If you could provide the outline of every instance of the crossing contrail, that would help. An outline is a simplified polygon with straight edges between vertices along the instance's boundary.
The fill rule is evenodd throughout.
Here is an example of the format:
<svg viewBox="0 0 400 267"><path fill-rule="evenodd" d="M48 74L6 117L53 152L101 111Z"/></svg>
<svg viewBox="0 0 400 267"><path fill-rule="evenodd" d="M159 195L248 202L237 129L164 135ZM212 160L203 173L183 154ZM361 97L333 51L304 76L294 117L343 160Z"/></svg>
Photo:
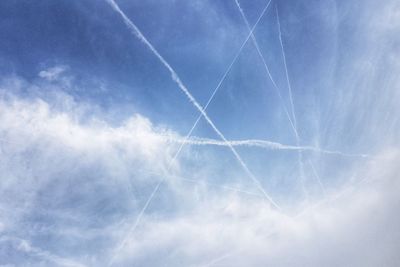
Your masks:
<svg viewBox="0 0 400 267"><path fill-rule="evenodd" d="M289 95L291 107L291 111L293 119L291 117L286 106L285 102L284 102L280 91L269 70L269 68L263 55L260 49L256 38L250 30L250 25L238 0L235 0L236 5L240 13L243 20L251 34L252 41L256 49L259 56L262 61L266 72L274 87L276 92L282 103L283 108L293 130L295 137L297 146L299 146L300 142L299 134L298 134L296 118L294 108L291 90L291 85L289 79L286 63L286 59L283 47L280 28L279 17L278 16L279 36L282 53L284 58L284 62L286 77L288 84ZM300 177L303 190L306 194L307 191L304 184L304 166L302 158L303 156L300 150L298 152L298 158Z"/></svg>
<svg viewBox="0 0 400 267"><path fill-rule="evenodd" d="M141 32L138 28L125 14L113 0L106 0L116 12L120 14L124 22L134 35L150 49L150 50L160 61L167 69L170 73L172 79L187 97L192 104L196 107L201 114L187 136L187 138L190 136L202 115L207 122L222 140L227 143L229 148L244 170L271 205L280 210L280 208L264 189L259 181L249 169L235 149L230 145L225 137L214 124L208 116L203 108L192 95L180 79L176 72L170 65L159 53ZM137 219L130 231L134 231L148 206L163 181L160 181L154 189L151 194L145 205L139 214ZM220 85L218 85L206 105L206 107L210 104ZM258 21L259 21L267 9L271 1L268 4L264 9ZM173 159L177 157L184 144L183 143L176 154ZM117 252L125 245L127 238L121 244ZM109 264L111 266L116 255L114 254ZM246 38L248 39L251 34ZM221 82L223 81L224 77Z"/></svg>
<svg viewBox="0 0 400 267"><path fill-rule="evenodd" d="M269 68L259 46L256 38L254 34L252 29L251 29L248 21L244 13L243 9L242 9L238 0L235 0L236 5L240 13L242 18L245 23L247 28L250 33L252 41L262 62L267 75L272 83L275 90L283 105L284 110L291 126L296 135L297 134L297 130L290 116L287 108L285 104L279 88L278 87L270 72Z"/></svg>
<svg viewBox="0 0 400 267"><path fill-rule="evenodd" d="M237 60L243 49L251 36L253 36L253 33L255 29L264 15L270 5L272 0L269 0L267 4L261 13L256 22L251 29L249 25L249 33L240 47L238 51L227 69L221 78L213 92L204 107L204 110L206 110L221 86L234 64ZM189 132L187 136L188 138L192 133L193 131L196 127L202 116L200 113L197 119Z"/></svg>
<svg viewBox="0 0 400 267"><path fill-rule="evenodd" d="M229 145L228 141L219 129L215 125L209 117L203 108L192 95L187 88L183 83L176 72L145 37L137 27L124 13L115 2L114 0L106 0L113 8L116 11L120 14L123 19L125 23L134 35L147 46L166 68L167 68L171 75L172 79L186 96L189 100L198 110L215 132L224 142L228 143L228 146L239 163L248 176L249 176L258 188L264 195L266 198L275 208L280 209L280 208L263 188L260 182L249 169L238 153L233 146ZM262 11L265 12L266 8Z"/></svg>

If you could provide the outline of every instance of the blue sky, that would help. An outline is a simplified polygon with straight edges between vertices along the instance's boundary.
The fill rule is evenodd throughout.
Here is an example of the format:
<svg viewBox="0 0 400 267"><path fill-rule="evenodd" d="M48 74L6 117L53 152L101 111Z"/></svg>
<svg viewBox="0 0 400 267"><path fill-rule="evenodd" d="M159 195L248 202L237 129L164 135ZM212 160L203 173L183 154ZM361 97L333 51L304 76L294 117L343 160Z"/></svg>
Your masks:
<svg viewBox="0 0 400 267"><path fill-rule="evenodd" d="M370 1L241 0L217 1L196 0L138 1L134 0L74 1L5 1L0 2L0 266L364 266L397 266L399 242L398 192L400 115L399 45L400 7L396 0ZM210 104L204 107L215 90Z"/></svg>

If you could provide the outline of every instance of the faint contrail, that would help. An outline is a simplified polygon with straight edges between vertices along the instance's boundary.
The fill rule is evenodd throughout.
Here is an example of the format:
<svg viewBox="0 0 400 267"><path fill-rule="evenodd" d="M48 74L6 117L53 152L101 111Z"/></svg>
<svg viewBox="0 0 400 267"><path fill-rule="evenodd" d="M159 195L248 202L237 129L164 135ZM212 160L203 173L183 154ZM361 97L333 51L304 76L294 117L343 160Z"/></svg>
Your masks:
<svg viewBox="0 0 400 267"><path fill-rule="evenodd" d="M158 190L162 183L163 182L159 182L153 190L150 196L147 200L144 206L138 215L135 222L132 226L127 234L123 240L120 244L114 251L112 256L108 264L109 267L113 265L115 258L116 257L118 252L125 246L128 240L132 233L133 233L140 222L142 217L144 213L147 209L151 201Z"/></svg>
<svg viewBox="0 0 400 267"><path fill-rule="evenodd" d="M222 140L227 143L227 139L225 137L213 123L206 113L204 108L199 104L182 82L176 72L145 37L137 27L125 14L113 0L106 0L116 12L120 14L124 22L135 36L149 48L152 52L169 71L173 80L188 98L191 103L199 110L201 116L203 116L207 122ZM275 208L280 209L280 208L266 192L259 181L248 168L235 149L230 144L228 146L246 173L253 181L266 198ZM160 181L155 188L140 213L132 229L133 232L140 220L152 199L163 181ZM214 91L206 106L211 102L220 85L214 90ZM174 158L176 158L185 143L183 143ZM124 240L119 249L121 249L125 245L126 239ZM111 259L109 266L112 266L115 255ZM263 11L262 16L268 8L270 1L267 6ZM187 137L189 137L195 126L193 126ZM195 123L196 125L201 117Z"/></svg>
<svg viewBox="0 0 400 267"><path fill-rule="evenodd" d="M200 267L210 267L214 265L219 262L223 261L224 259L228 258L237 253L244 250L245 249L234 249L236 250L231 250L224 254L212 260L205 264L200 265Z"/></svg>
<svg viewBox="0 0 400 267"><path fill-rule="evenodd" d="M296 137L296 145L299 146L300 144L300 138L298 133L297 122L293 100L292 94L292 90L286 61L286 56L283 44L282 37L280 21L277 5L275 5L276 14L277 18L278 30L279 38L283 60L286 78L288 89L290 103L291 107L291 111L293 120L295 139ZM308 195L307 190L305 186L304 167L303 160L303 156L301 151L299 151L298 154L298 159L301 183L303 188L303 190L306 196Z"/></svg>
<svg viewBox="0 0 400 267"><path fill-rule="evenodd" d="M205 264L200 265L200 267L209 267L214 266L218 263L232 256L241 252L243 252L249 249L249 247L241 247L243 248L232 249L227 252L226 253L221 255L216 258L212 259L212 260ZM265 237L266 238L268 238L274 236L276 229L274 228L273 227ZM250 247L251 249L251 246Z"/></svg>
<svg viewBox="0 0 400 267"><path fill-rule="evenodd" d="M136 219L135 222L129 230L127 234L118 247L115 249L113 254L108 264L108 267L112 266L114 261L117 254L125 245L131 235L136 229L136 228L139 224L144 214L155 195L164 181L163 179L157 183L155 187L151 193L144 206L143 206ZM182 150L182 149L186 142L185 140L190 136L188 134L185 139L181 144L176 152L174 156L168 163L166 172L167 176L171 168L173 163L176 159ZM190 131L189 134L191 133Z"/></svg>
<svg viewBox="0 0 400 267"><path fill-rule="evenodd" d="M315 169L315 168L313 164L310 159L309 163L310 165L314 175L325 197L326 195L326 191L324 186L322 182L320 177Z"/></svg>
<svg viewBox="0 0 400 267"><path fill-rule="evenodd" d="M199 181L194 179L186 178L178 176L177 178L191 183L202 184L213 187L220 188L224 190L240 193L257 197L263 197L261 198L265 197L261 194L248 191L233 187L229 186L219 185L219 184L202 181Z"/></svg>
<svg viewBox="0 0 400 267"><path fill-rule="evenodd" d="M283 44L281 29L279 14L277 6L275 6L276 14L277 18L278 30L279 39L280 43L284 66L286 78L287 83L288 87L289 98L291 106L291 110L293 119L294 126L297 137L298 139L297 126L297 122L294 107L293 99L292 94L292 90L291 83L289 77L287 65L286 60L286 55Z"/></svg>

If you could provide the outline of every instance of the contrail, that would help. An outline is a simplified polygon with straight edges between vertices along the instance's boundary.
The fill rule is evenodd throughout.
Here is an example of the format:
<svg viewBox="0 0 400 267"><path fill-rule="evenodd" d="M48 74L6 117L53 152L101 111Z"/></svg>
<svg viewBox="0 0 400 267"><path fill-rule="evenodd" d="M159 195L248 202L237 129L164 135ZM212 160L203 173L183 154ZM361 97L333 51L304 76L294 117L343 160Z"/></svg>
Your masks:
<svg viewBox="0 0 400 267"><path fill-rule="evenodd" d="M199 110L200 114L194 125L187 136L187 138L190 136L202 115L205 118L207 122L222 140L227 143L225 136L221 133L208 116L205 111L192 95L180 79L176 72L145 37L137 27L125 14L113 0L106 0L116 12L120 14L124 22L134 35L150 49L153 53L168 70L170 72L172 80L173 80L188 98L191 103ZM230 144L228 146L246 173L253 181L264 196L275 208L280 209L280 208L266 192L257 178L252 173L236 151ZM151 194L145 205L139 214L137 219L131 230L131 232L135 230L149 204L158 190L162 182L162 179L157 185ZM228 70L211 96L205 107L208 107L221 84L231 67L231 65ZM257 24L266 11L271 1L270 0L259 18ZM175 155L171 162L176 158L183 147L184 143L183 143ZM125 245L127 238L119 246L118 252ZM114 254L109 264L111 266L116 255ZM246 40L246 43L249 38L250 33ZM231 64L232 66L236 59Z"/></svg>
<svg viewBox="0 0 400 267"><path fill-rule="evenodd" d="M116 256L117 256L118 252L123 248L131 235L136 229L140 222L144 214L155 195L164 181L162 178L157 184L151 193L145 204L139 213L135 221L135 222L129 230L128 233L117 248L114 251L113 255L110 260L108 264L108 267L112 266ZM182 150L186 142L186 139L190 137L189 136L193 130L193 126L191 130L179 147L173 158L169 161L167 166L166 175L167 175L171 168L173 163L176 159Z"/></svg>
<svg viewBox="0 0 400 267"><path fill-rule="evenodd" d="M272 150L285 150L304 151L308 151L321 153L328 154L338 155L346 157L361 157L365 158L370 156L366 154L356 154L346 153L339 151L330 150L322 149L317 147L309 146L300 146L286 145L281 143L265 140L252 139L242 140L229 140L226 142L214 139L205 138L197 137L192 137L187 139L183 139L167 136L166 140L170 142L183 143L190 145L199 146L205 146L209 145L220 146L226 146L230 145L234 147L238 146L257 147Z"/></svg>
<svg viewBox="0 0 400 267"><path fill-rule="evenodd" d="M119 251L124 247L132 233L133 233L140 222L142 217L144 213L147 209L151 201L161 185L163 180L161 180L156 186L153 190L150 196L146 202L144 206L138 215L136 220L123 240L117 248L115 249L113 254L108 264L109 267L113 265L115 259Z"/></svg>
<svg viewBox="0 0 400 267"><path fill-rule="evenodd" d="M308 147L301 147L286 145L279 143L270 141L253 139L247 140L228 140L228 144L232 146L240 146L257 147L264 148L272 150L302 150L313 149ZM190 137L186 142L187 144L192 145L199 145L197 146L206 145L223 146L227 146L227 143L219 140L206 138L194 137ZM186 140L176 139L169 139L169 141L178 142L184 142Z"/></svg>
<svg viewBox="0 0 400 267"><path fill-rule="evenodd" d="M292 93L292 89L289 77L286 59L286 56L283 44L282 37L280 21L277 5L275 5L278 29L278 33L280 43L284 66L286 79L287 83L290 103L291 107L291 111L293 120L295 139L296 137L296 145L299 146L300 144L300 139L297 128L297 122L293 100ZM303 189L304 192L306 196L308 195L307 190L304 183L305 183L304 171L303 156L301 151L298 152L298 157L300 176L301 182Z"/></svg>
<svg viewBox="0 0 400 267"><path fill-rule="evenodd" d="M310 159L309 163L313 172L314 175L325 197L326 195L326 191L324 186L320 178L320 177L315 169L314 165L313 164Z"/></svg>
<svg viewBox="0 0 400 267"><path fill-rule="evenodd" d="M288 88L289 98L291 106L291 110L293 119L294 126L297 137L298 139L297 126L297 121L295 113L293 99L292 94L292 90L291 83L289 77L288 70L287 66L286 55L283 44L281 29L279 14L277 6L275 6L276 13L277 19L279 42L280 40L281 51L283 59L284 66L286 79Z"/></svg>

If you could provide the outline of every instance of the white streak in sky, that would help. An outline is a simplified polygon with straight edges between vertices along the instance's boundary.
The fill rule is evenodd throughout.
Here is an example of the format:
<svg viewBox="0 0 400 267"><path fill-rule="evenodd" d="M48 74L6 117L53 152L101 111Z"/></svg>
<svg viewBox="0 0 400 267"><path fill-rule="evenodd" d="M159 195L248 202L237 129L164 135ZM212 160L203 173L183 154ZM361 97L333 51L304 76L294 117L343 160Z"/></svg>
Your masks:
<svg viewBox="0 0 400 267"><path fill-rule="evenodd" d="M318 174L312 162L310 160L309 163L311 167L313 173L324 195L326 196L326 191L324 186L319 175Z"/></svg>
<svg viewBox="0 0 400 267"><path fill-rule="evenodd" d="M346 153L339 151L330 150L322 149L317 147L309 146L299 146L287 145L276 142L265 140L252 139L242 140L230 140L226 142L218 140L213 139L196 137L192 137L188 139L182 139L171 137L167 137L167 141L181 143L185 143L189 145L205 146L209 145L220 146L226 146L230 145L235 147L236 146L257 147L272 150L285 150L304 151L319 152L317 153L332 154L347 157L370 157L366 154L356 154Z"/></svg>
<svg viewBox="0 0 400 267"><path fill-rule="evenodd" d="M291 83L289 77L286 59L286 56L283 44L281 29L279 14L277 6L275 6L277 21L279 37L284 66L287 84L288 86L289 100L290 100L292 116L293 117L293 121L297 138L299 138L297 131L297 121L295 113L293 100L292 93Z"/></svg>
<svg viewBox="0 0 400 267"><path fill-rule="evenodd" d="M107 266L112 266L116 257L119 252L126 244L129 238L139 224L143 216L154 196L158 190L161 185L163 180L161 180L155 187L146 202L142 209L138 215L134 223L119 246L115 249L113 254Z"/></svg>

